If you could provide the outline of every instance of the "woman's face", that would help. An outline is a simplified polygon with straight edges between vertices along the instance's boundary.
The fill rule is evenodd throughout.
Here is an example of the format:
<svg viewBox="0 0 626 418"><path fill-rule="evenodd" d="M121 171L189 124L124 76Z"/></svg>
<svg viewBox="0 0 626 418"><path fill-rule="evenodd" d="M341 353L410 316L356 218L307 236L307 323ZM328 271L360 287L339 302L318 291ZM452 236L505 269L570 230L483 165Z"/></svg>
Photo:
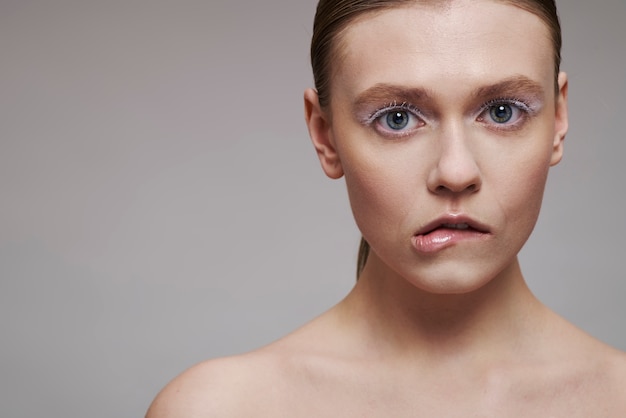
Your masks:
<svg viewBox="0 0 626 418"><path fill-rule="evenodd" d="M356 223L382 265L422 289L433 293L461 293L475 290L511 266L536 223L549 167L560 161L567 122L565 74L559 77L559 94L555 95L553 51L548 29L539 17L514 6L491 0L465 0L439 6L415 4L364 15L351 24L341 36L331 86L329 109L319 109L312 89L306 93L307 115L311 135L326 174L334 178L344 175Z"/></svg>

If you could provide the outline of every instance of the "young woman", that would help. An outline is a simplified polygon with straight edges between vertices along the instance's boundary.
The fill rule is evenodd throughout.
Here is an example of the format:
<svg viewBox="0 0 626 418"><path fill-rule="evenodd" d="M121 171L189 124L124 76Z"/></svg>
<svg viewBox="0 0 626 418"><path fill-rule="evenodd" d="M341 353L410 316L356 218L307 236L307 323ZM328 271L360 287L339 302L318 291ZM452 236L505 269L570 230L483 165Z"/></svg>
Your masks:
<svg viewBox="0 0 626 418"><path fill-rule="evenodd" d="M305 120L325 174L332 178L345 177L353 215L363 236L357 284L348 296L334 308L287 337L252 353L205 362L185 372L162 391L148 412L149 417L498 417L626 417L626 355L591 338L543 306L527 288L516 257L535 225L549 168L561 160L567 127L567 75L559 71L561 34L553 0L320 0L314 26L312 57L316 88L305 91Z"/></svg>

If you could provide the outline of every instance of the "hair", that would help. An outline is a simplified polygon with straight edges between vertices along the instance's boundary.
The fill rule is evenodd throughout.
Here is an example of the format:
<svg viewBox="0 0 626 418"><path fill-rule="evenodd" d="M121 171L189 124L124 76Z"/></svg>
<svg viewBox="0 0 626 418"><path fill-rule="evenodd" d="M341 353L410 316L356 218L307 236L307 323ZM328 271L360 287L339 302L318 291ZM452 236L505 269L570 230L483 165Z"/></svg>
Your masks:
<svg viewBox="0 0 626 418"><path fill-rule="evenodd" d="M330 85L333 73L336 69L331 64L336 63L339 53L338 41L342 33L352 21L367 13L376 12L417 2L438 5L444 5L454 0L319 0L314 21L311 45L311 61L315 85L320 106L325 109L330 103ZM558 91L558 75L560 70L562 41L561 28L555 0L496 0L516 6L540 17L549 29L554 53L555 81L555 90ZM357 281L366 263L371 249L369 244L362 236L357 259Z"/></svg>

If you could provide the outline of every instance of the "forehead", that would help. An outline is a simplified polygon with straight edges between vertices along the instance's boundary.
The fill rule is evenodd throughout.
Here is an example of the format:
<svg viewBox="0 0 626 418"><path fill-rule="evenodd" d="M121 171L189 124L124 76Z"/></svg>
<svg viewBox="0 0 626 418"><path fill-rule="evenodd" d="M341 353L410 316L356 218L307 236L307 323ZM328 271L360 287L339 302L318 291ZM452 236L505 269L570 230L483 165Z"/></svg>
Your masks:
<svg viewBox="0 0 626 418"><path fill-rule="evenodd" d="M361 90L377 83L387 83L409 85L416 83L430 88L452 84L456 88L477 83L488 83L500 78L522 75L537 81L551 84L554 78L553 53L549 29L539 17L510 3L491 0L455 0L436 5L418 2L364 14L350 24L341 35L338 43L335 79L338 86L354 90Z"/></svg>

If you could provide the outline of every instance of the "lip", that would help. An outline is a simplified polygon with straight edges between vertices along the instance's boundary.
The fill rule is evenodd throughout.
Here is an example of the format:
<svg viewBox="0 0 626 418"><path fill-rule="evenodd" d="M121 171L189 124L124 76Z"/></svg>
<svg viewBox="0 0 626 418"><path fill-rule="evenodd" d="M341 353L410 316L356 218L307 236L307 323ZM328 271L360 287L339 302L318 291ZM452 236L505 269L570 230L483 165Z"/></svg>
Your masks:
<svg viewBox="0 0 626 418"><path fill-rule="evenodd" d="M415 236L422 235L426 235L438 228L446 224L467 224L472 229L482 233L489 233L489 227L480 222L475 220L469 216L462 214L447 214L436 219L430 222L416 232Z"/></svg>
<svg viewBox="0 0 626 418"><path fill-rule="evenodd" d="M414 247L419 253L430 254L435 253L456 244L467 241L483 240L490 235L490 230L488 226L464 214L447 214L430 222L416 232L411 240ZM453 224L464 224L468 227L458 228L453 228L449 226Z"/></svg>

